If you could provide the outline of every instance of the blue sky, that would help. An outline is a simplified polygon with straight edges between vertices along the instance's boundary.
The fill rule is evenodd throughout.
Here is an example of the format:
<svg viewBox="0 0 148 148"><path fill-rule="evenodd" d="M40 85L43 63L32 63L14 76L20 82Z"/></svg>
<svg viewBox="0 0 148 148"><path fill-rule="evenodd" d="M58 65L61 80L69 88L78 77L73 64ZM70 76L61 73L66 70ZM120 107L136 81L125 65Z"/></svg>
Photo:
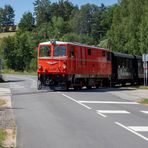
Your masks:
<svg viewBox="0 0 148 148"><path fill-rule="evenodd" d="M25 12L29 12L27 11L33 12L33 2L36 0L0 0L0 7L4 7L4 5L6 5L10 4L13 8L15 11L15 23L19 23L20 19L24 13ZM71 2L76 5L80 6L84 4L89 3L99 5L102 3L106 5L106 6L111 5L117 3L118 0L68 0ZM52 2L56 2L59 0L49 0Z"/></svg>

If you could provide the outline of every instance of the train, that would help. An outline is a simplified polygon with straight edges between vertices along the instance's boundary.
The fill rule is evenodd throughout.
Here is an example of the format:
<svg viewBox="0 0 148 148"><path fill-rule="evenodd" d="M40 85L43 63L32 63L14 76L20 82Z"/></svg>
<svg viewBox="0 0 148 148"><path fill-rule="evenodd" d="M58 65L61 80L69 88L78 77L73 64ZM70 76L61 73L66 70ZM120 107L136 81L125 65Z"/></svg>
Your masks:
<svg viewBox="0 0 148 148"><path fill-rule="evenodd" d="M92 46L87 45L79 43L58 41L53 40L51 41L43 42L38 44L37 63L37 68L38 66L37 72L38 76L37 85L37 89L39 90L44 88L44 86L48 86L49 88L54 90L57 88L66 89L73 88L77 90L85 87L89 89L93 87L106 87L118 85L135 84L140 84L143 82L144 76L142 57L140 56L133 55L115 52L103 48Z"/></svg>

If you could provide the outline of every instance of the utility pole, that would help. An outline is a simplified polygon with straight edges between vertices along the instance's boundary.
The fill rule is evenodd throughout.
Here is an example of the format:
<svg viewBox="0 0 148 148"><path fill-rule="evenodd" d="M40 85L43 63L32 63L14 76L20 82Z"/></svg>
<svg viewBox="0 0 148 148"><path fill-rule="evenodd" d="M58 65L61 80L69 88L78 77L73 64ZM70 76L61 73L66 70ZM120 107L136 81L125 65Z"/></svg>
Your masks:
<svg viewBox="0 0 148 148"><path fill-rule="evenodd" d="M148 54L143 54L142 58L143 62L144 74L144 86L147 86L148 84Z"/></svg>
<svg viewBox="0 0 148 148"><path fill-rule="evenodd" d="M1 75L2 66L2 62L0 58L0 73Z"/></svg>

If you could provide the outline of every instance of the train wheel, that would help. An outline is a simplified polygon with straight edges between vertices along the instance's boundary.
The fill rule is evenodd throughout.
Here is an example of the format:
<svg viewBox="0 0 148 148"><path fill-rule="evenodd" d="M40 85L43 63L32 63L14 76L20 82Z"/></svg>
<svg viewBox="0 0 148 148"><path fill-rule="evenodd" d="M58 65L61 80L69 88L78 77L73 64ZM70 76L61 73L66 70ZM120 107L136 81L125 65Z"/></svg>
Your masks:
<svg viewBox="0 0 148 148"><path fill-rule="evenodd" d="M69 90L69 89L71 85L72 84L68 83L65 85L65 89L68 90Z"/></svg>
<svg viewBox="0 0 148 148"><path fill-rule="evenodd" d="M37 89L40 90L42 89L42 84L40 80L38 80L37 83Z"/></svg>
<svg viewBox="0 0 148 148"><path fill-rule="evenodd" d="M73 90L79 90L79 87L77 86L72 87L75 89Z"/></svg>
<svg viewBox="0 0 148 148"><path fill-rule="evenodd" d="M89 85L89 87L87 84L86 88L87 86L87 89L91 89L93 87Z"/></svg>

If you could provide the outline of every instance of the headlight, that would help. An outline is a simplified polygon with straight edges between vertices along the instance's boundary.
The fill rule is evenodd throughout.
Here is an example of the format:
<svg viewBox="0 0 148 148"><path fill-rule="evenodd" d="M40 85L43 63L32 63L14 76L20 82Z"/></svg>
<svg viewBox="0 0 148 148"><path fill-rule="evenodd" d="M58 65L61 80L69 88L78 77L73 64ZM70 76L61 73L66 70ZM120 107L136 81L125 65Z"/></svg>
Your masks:
<svg viewBox="0 0 148 148"><path fill-rule="evenodd" d="M64 63L62 66L62 67L64 71L67 67Z"/></svg>
<svg viewBox="0 0 148 148"><path fill-rule="evenodd" d="M38 65L38 69L41 70L42 69L42 65Z"/></svg>

